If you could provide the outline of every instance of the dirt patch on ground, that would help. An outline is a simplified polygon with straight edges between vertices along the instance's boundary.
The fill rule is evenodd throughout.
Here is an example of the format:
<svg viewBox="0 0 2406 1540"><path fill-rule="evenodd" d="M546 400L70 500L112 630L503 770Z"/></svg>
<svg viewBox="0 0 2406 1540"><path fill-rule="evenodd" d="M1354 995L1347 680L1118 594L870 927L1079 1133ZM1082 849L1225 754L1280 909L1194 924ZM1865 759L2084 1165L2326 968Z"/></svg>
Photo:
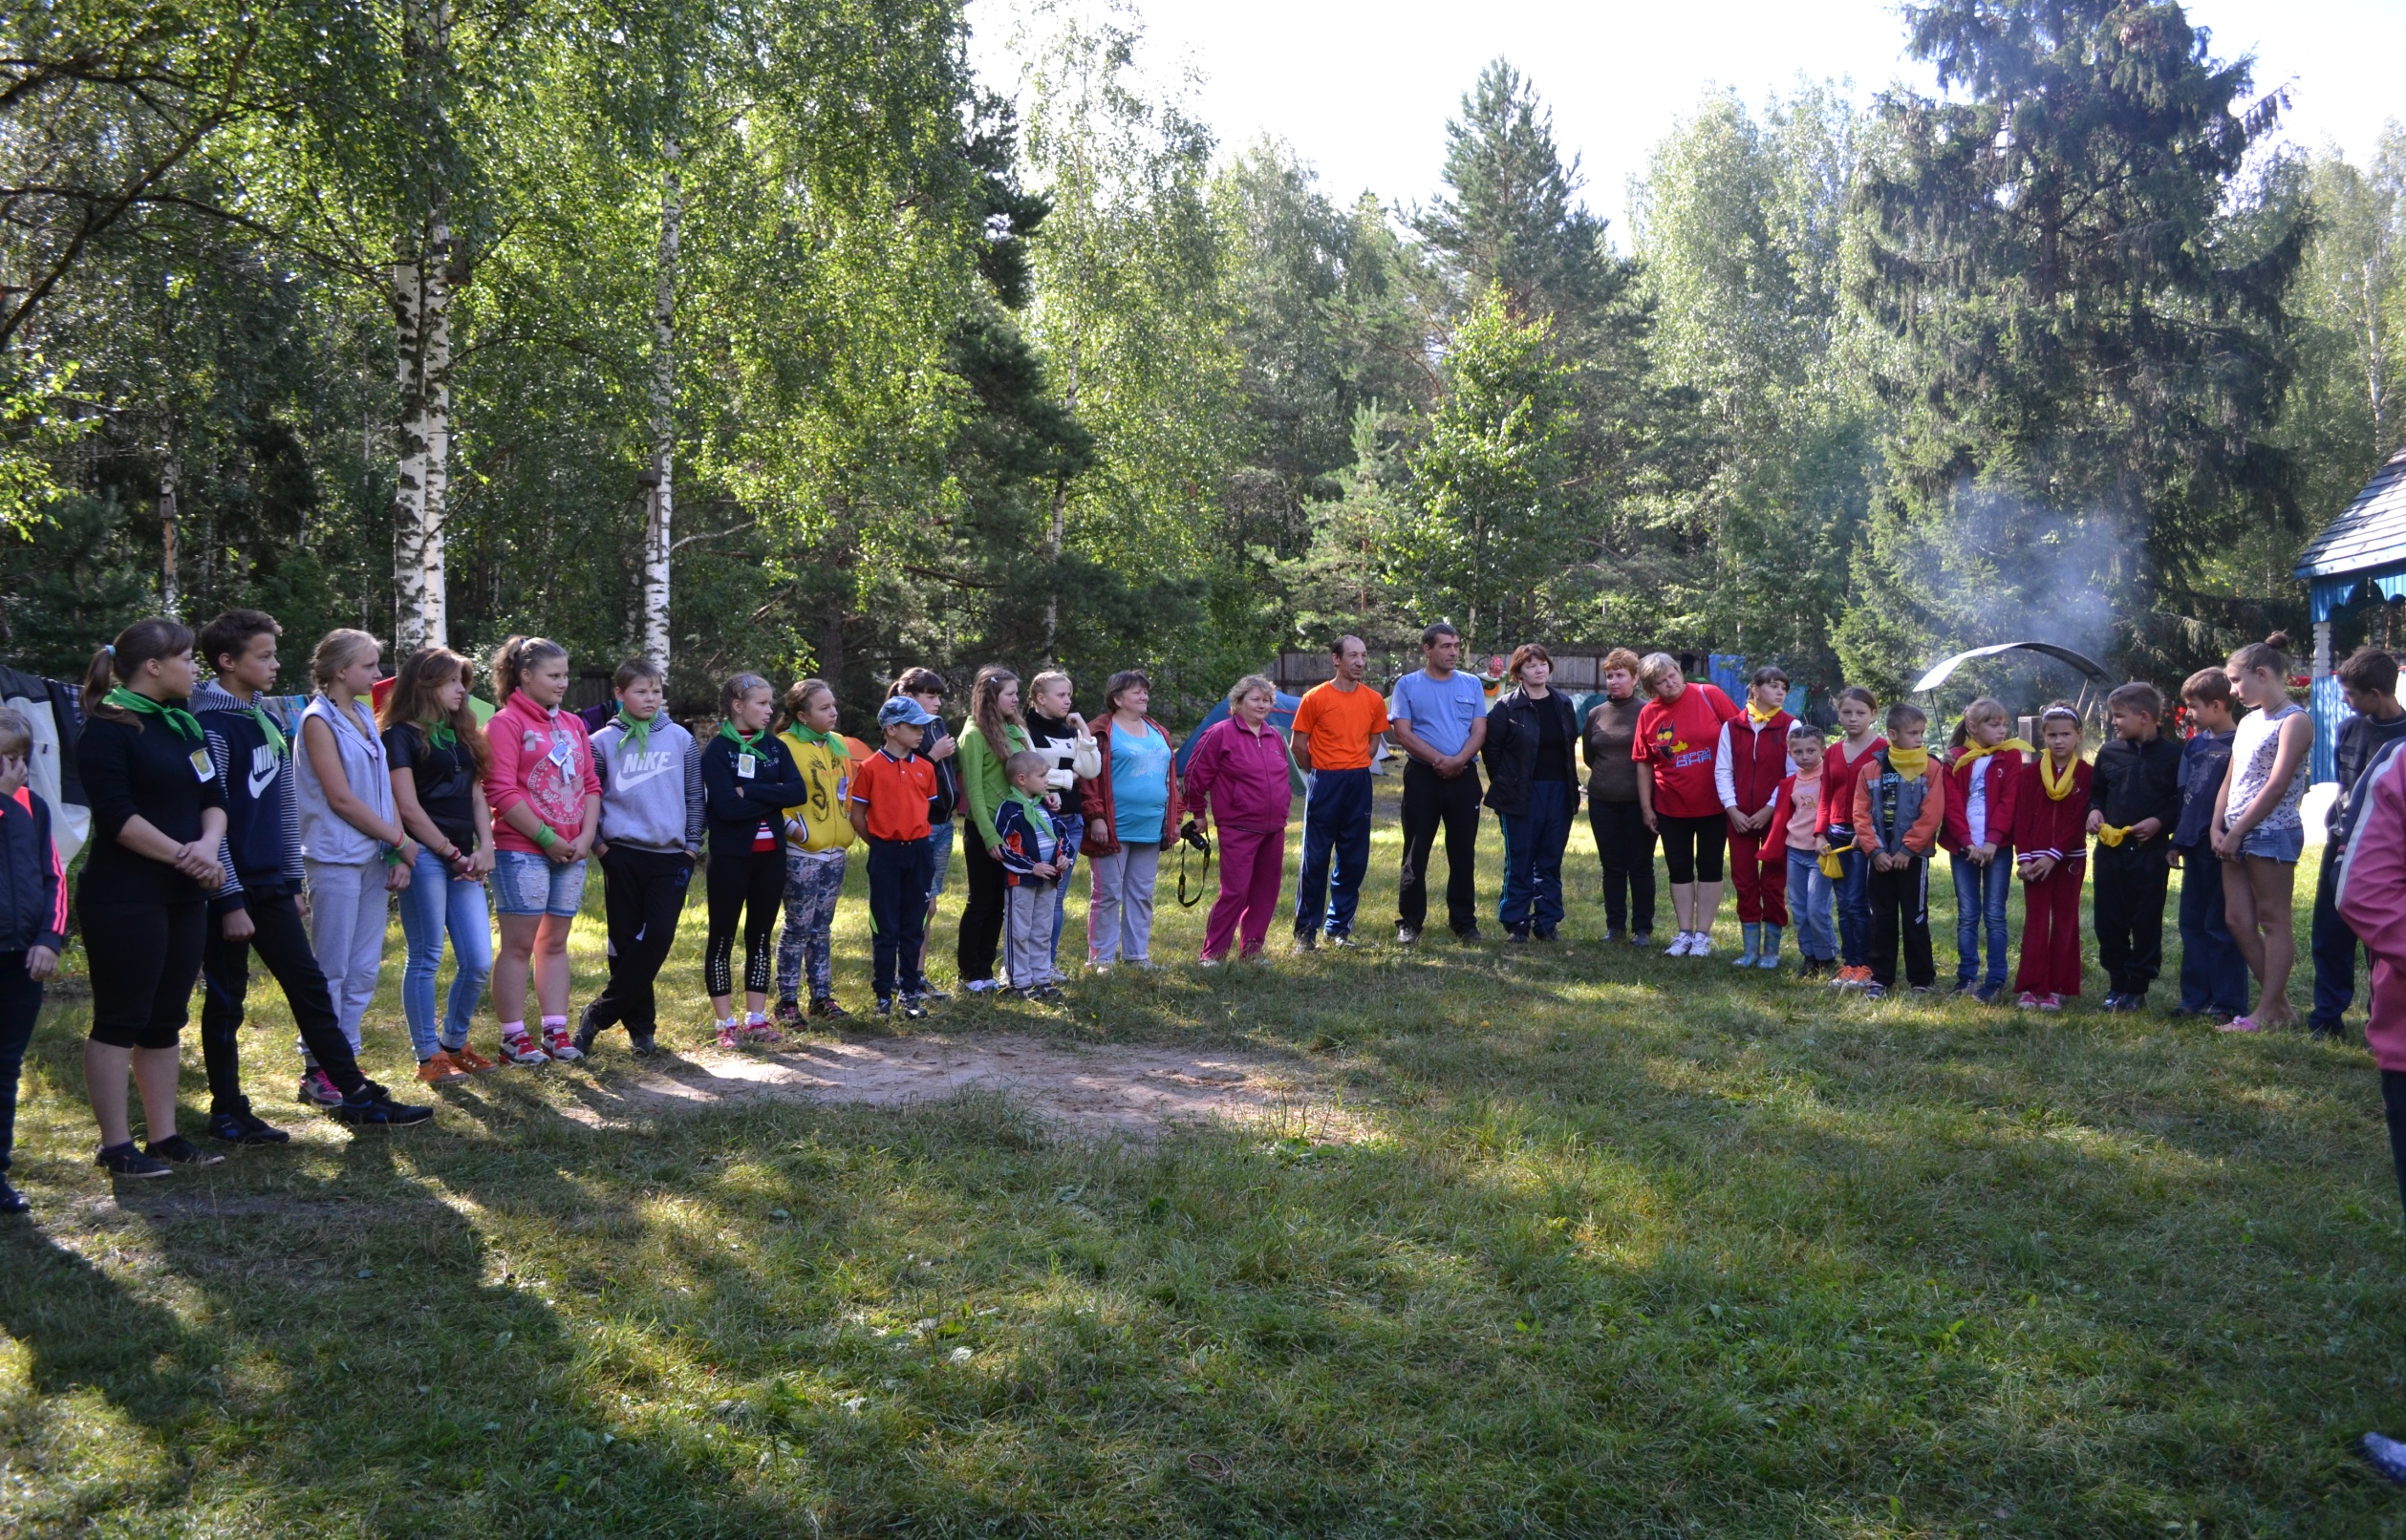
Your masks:
<svg viewBox="0 0 2406 1540"><path fill-rule="evenodd" d="M599 1077L563 1115L604 1128L671 1114L770 1100L899 1107L940 1102L970 1091L1002 1092L1048 1118L1084 1130L1143 1137L1178 1123L1233 1122L1322 1141L1352 1137L1356 1129L1326 1095L1284 1068L1244 1055L1124 1046L1076 1047L1028 1037L986 1035L958 1038L932 1033L892 1039L806 1041L779 1052L751 1055L701 1053L665 1058Z"/></svg>

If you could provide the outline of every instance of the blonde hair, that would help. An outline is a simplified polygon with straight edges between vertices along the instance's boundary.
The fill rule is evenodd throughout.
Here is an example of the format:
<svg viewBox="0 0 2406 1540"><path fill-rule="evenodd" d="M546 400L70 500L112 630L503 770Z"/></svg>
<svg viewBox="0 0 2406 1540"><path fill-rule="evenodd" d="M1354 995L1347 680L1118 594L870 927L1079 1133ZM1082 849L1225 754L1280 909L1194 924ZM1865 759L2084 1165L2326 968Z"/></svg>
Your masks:
<svg viewBox="0 0 2406 1540"><path fill-rule="evenodd" d="M1072 693L1074 705L1074 685L1069 675L1063 672L1054 670L1041 672L1035 674L1028 683L1027 695L1030 701L1045 693L1047 689L1056 684L1068 688Z"/></svg>
<svg viewBox="0 0 2406 1540"><path fill-rule="evenodd" d="M1270 695L1275 706L1278 693L1276 683L1265 675L1258 674L1248 674L1236 681L1227 695L1227 702L1232 711L1241 699L1257 692Z"/></svg>
<svg viewBox="0 0 2406 1540"><path fill-rule="evenodd" d="M361 659L380 657L383 645L372 634L356 629L339 628L327 633L314 648L311 662L311 680L320 691L327 689L338 674Z"/></svg>

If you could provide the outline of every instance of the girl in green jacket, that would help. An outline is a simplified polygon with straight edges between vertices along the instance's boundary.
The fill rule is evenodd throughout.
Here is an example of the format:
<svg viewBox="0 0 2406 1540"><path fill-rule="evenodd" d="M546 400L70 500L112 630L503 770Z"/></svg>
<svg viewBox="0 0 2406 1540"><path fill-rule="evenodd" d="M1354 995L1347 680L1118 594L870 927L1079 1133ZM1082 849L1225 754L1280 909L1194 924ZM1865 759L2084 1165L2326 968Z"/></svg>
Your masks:
<svg viewBox="0 0 2406 1540"><path fill-rule="evenodd" d="M977 672L970 696L970 721L960 738L957 759L964 799L968 805L966 861L969 886L958 935L956 961L962 985L973 995L995 989L994 967L1005 918L1005 874L997 851L996 812L1013 795L1003 763L1013 754L1032 747L1021 718L1020 681L1015 674L998 665L988 665Z"/></svg>

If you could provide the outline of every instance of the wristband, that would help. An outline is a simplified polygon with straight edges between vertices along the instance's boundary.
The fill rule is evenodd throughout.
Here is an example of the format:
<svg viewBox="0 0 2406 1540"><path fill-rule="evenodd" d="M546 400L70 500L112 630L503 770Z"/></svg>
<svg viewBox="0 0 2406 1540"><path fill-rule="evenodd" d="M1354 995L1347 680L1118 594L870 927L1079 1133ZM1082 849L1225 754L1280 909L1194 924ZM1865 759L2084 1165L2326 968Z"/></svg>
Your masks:
<svg viewBox="0 0 2406 1540"><path fill-rule="evenodd" d="M540 825L533 837L533 841L540 849L547 852L558 843L559 837L548 825Z"/></svg>

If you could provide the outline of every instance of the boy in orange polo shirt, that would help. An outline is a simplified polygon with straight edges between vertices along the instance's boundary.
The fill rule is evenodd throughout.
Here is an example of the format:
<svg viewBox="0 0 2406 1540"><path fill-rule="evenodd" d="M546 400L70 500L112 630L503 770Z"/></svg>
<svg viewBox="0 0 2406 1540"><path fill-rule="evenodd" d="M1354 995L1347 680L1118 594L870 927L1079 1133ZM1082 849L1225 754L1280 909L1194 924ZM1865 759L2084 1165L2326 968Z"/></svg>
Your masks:
<svg viewBox="0 0 2406 1540"><path fill-rule="evenodd" d="M850 823L867 845L877 1016L892 1016L898 971L902 973L902 1015L914 1019L926 1016L927 984L922 970L922 939L932 868L930 808L938 792L934 767L915 752L933 717L908 694L886 699L877 716L884 744L852 773L848 808Z"/></svg>
<svg viewBox="0 0 2406 1540"><path fill-rule="evenodd" d="M1369 765L1388 722L1383 695L1363 681L1367 670L1365 643L1347 635L1333 646L1334 678L1304 693L1294 718L1291 736L1297 762L1310 777L1302 841L1302 858L1296 901L1295 936L1298 951L1313 951L1323 930L1332 946L1348 946L1371 843L1372 784Z"/></svg>

